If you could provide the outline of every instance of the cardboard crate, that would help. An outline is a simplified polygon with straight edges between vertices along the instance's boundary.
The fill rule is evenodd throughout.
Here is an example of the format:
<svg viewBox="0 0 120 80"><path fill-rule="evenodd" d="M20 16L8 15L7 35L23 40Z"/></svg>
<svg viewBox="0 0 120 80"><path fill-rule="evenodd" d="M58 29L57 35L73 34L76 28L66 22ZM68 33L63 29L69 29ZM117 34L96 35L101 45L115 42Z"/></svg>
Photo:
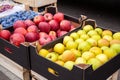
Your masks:
<svg viewBox="0 0 120 80"><path fill-rule="evenodd" d="M51 4L56 3L57 3L57 0L15 0L13 1L18 2L32 7L39 7Z"/></svg>
<svg viewBox="0 0 120 80"><path fill-rule="evenodd" d="M119 54L111 59L107 62L95 70L92 69L92 65L84 64L82 64L74 65L72 70L70 71L67 69L47 59L46 59L43 57L39 55L38 56L38 52L35 45L30 45L30 52L31 66L31 70L32 70L48 79L49 80L80 80L78 79L85 80L106 80L108 78L115 72L120 68L120 64L119 57L120 59L120 54ZM53 48L54 45L58 43L62 43L64 36L60 38L59 38L53 42L47 44L47 45L41 47L47 49L48 49L48 50L52 48ZM70 33L77 31L83 26L89 24L95 27L98 25L96 24L95 20L89 19L85 21L84 21L83 25L79 28L74 30L67 34L68 35L70 35ZM58 74L53 74L48 71L48 68L50 68L54 70ZM101 28L105 30L105 28L102 28L101 26ZM115 32L114 30L113 32Z"/></svg>
<svg viewBox="0 0 120 80"><path fill-rule="evenodd" d="M25 43L19 45L21 46L18 47L12 44L8 41L4 40L5 39L0 38L0 53L9 58L18 64L27 69L30 69L30 64L29 60L30 62L29 55L29 46L24 44Z"/></svg>

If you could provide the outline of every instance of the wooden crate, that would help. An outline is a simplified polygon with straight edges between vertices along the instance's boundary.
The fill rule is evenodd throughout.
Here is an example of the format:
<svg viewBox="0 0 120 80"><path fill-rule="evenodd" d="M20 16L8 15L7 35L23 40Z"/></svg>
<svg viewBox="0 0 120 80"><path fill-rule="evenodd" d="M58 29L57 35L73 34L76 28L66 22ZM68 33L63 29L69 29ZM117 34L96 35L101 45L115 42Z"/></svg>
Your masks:
<svg viewBox="0 0 120 80"><path fill-rule="evenodd" d="M10 59L6 57L0 53L0 65L1 65L7 69L8 70L15 74L16 76L23 80L30 80L30 70L28 70L19 65Z"/></svg>
<svg viewBox="0 0 120 80"><path fill-rule="evenodd" d="M39 7L44 6L49 4L56 3L58 1L56 0L13 0L16 2L22 3L23 4L28 5L32 7Z"/></svg>

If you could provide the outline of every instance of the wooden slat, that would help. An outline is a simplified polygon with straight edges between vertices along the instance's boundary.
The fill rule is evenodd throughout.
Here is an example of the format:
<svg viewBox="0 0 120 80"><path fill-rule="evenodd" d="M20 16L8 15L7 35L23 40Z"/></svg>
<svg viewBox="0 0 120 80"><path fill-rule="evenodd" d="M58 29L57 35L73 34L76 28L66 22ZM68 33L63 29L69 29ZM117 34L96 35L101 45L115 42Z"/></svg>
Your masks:
<svg viewBox="0 0 120 80"><path fill-rule="evenodd" d="M10 71L23 80L30 80L30 74L29 70L26 69L16 63L10 59L6 57L0 53L0 65L1 65L6 68L6 69Z"/></svg>

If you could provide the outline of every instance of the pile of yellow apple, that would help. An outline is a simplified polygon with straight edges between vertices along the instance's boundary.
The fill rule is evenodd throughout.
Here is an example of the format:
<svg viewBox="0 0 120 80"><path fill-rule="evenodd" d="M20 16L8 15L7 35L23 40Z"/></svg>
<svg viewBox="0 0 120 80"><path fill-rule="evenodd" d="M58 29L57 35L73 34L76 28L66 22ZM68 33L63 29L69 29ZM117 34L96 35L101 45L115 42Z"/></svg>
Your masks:
<svg viewBox="0 0 120 80"><path fill-rule="evenodd" d="M68 70L72 70L73 69L73 65L78 64L88 64L92 65L93 70L97 69L99 67L108 61L119 53L120 53L120 32L114 32L114 34L111 30L105 29L105 30L99 27L93 28L93 26L89 25L85 25L83 28L78 30L79 31L73 32L69 35L64 37L62 43L59 43L55 44L51 51L50 51L46 49L40 49L39 54L41 56L45 57L45 58L54 62L68 69Z"/></svg>

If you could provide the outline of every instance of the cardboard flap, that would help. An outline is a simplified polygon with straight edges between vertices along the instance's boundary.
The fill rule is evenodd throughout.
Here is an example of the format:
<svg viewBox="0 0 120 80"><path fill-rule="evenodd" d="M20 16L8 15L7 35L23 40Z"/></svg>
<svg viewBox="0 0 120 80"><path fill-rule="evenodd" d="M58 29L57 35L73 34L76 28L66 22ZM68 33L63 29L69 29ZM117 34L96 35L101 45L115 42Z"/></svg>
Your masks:
<svg viewBox="0 0 120 80"><path fill-rule="evenodd" d="M92 19L88 19L84 21L83 22L82 28L83 27L86 25L92 25L95 29L97 26L96 21Z"/></svg>

